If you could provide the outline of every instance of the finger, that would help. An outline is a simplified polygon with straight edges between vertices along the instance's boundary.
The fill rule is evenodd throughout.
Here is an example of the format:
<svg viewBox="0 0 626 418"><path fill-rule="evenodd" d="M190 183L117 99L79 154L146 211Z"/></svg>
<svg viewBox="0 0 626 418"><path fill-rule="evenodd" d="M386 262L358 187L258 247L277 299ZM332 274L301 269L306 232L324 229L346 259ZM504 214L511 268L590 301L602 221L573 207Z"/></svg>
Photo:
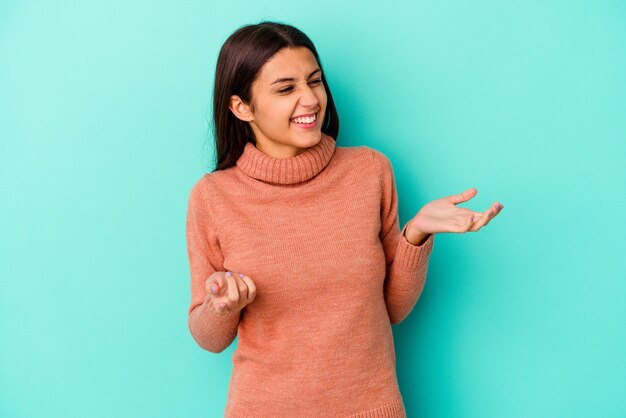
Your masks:
<svg viewBox="0 0 626 418"><path fill-rule="evenodd" d="M476 227L477 225L476 231L482 227L487 225L500 211L503 206L497 202L494 205L486 211L484 217L481 221L481 222L476 224Z"/></svg>
<svg viewBox="0 0 626 418"><path fill-rule="evenodd" d="M225 272L221 271L216 273L215 282L214 284L217 286L217 292L212 294L213 303L215 308L218 313L223 314L227 313L227 294L228 286L227 281L225 277Z"/></svg>
<svg viewBox="0 0 626 418"><path fill-rule="evenodd" d="M243 275L242 280L246 283L248 290L248 303L250 303L255 299L256 295L256 287L254 283L251 278L250 279L247 275Z"/></svg>
<svg viewBox="0 0 626 418"><path fill-rule="evenodd" d="M471 231L475 232L477 231L487 223L493 215L494 213L494 208L488 208L484 213L480 215L480 219L476 221L472 227Z"/></svg>
<svg viewBox="0 0 626 418"><path fill-rule="evenodd" d="M474 197L477 193L477 189L473 188L470 188L459 194L455 195L448 196L448 201L456 205L457 204L468 201L469 200Z"/></svg>
<svg viewBox="0 0 626 418"><path fill-rule="evenodd" d="M221 271L219 275L218 279L221 285L214 301L216 309L220 313L225 313L233 309L232 302L230 302L231 296L231 292L236 286L234 283L234 277L232 284L228 279L228 272ZM235 293L238 293L236 289L235 288Z"/></svg>
<svg viewBox="0 0 626 418"><path fill-rule="evenodd" d="M486 225L494 218L499 214L503 207L500 203L495 203L493 209L493 213L491 217L486 221L485 225Z"/></svg>
<svg viewBox="0 0 626 418"><path fill-rule="evenodd" d="M225 301L221 300L213 300L215 308L218 313L223 314L227 312L227 304Z"/></svg>
<svg viewBox="0 0 626 418"><path fill-rule="evenodd" d="M205 289L206 293L214 293L211 289L211 285L216 286L215 283L215 276L214 278L215 273L212 273L205 281Z"/></svg>
<svg viewBox="0 0 626 418"><path fill-rule="evenodd" d="M226 282L223 276L225 272L215 272L209 277L205 283L205 287L207 292L214 296L219 296L223 295L227 287Z"/></svg>
<svg viewBox="0 0 626 418"><path fill-rule="evenodd" d="M228 289L227 290L228 299L226 300L228 310L234 310L238 306L239 302L239 293L238 288L235 277L233 275L230 271L225 274Z"/></svg>
<svg viewBox="0 0 626 418"><path fill-rule="evenodd" d="M207 293L214 294L219 290L219 285L217 284L218 272L214 272L206 279L205 284L205 290Z"/></svg>
<svg viewBox="0 0 626 418"><path fill-rule="evenodd" d="M235 273L233 276L236 280L238 288L239 298L239 307L245 306L248 302L248 291L247 284L243 281L241 277L244 274Z"/></svg>

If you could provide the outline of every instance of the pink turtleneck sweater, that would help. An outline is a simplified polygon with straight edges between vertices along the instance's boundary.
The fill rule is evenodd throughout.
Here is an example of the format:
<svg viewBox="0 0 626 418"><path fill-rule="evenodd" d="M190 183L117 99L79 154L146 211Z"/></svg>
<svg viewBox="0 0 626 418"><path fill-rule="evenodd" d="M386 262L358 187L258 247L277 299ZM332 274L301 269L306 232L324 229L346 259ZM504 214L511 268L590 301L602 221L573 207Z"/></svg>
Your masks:
<svg viewBox="0 0 626 418"><path fill-rule="evenodd" d="M395 355L391 324L398 324L411 312L424 286L434 234L418 247L408 242L399 226L396 189L391 162L383 153L367 146L337 147L333 138L324 134L320 142L295 157L278 158L267 155L248 142L235 166L204 175L192 188L189 197L186 229L191 281L191 299L188 325L192 336L201 348L219 354L238 336L238 345L232 356L233 370L224 417L353 417L405 417L406 413L397 380ZM238 312L224 315L215 312L204 286L205 281L215 270L247 274L258 288L255 300Z"/></svg>

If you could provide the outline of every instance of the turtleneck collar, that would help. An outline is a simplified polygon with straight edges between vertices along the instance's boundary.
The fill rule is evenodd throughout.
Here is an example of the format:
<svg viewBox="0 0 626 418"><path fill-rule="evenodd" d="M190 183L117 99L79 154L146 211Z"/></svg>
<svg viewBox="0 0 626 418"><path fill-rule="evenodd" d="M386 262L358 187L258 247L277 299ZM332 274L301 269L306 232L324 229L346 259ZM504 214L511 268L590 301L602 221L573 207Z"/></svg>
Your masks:
<svg viewBox="0 0 626 418"><path fill-rule="evenodd" d="M294 184L306 181L314 177L326 167L334 153L336 144L334 139L323 133L320 142L294 157L279 158L268 155L260 150L251 142L246 143L242 154L236 163L243 172L249 176L262 181L279 184Z"/></svg>

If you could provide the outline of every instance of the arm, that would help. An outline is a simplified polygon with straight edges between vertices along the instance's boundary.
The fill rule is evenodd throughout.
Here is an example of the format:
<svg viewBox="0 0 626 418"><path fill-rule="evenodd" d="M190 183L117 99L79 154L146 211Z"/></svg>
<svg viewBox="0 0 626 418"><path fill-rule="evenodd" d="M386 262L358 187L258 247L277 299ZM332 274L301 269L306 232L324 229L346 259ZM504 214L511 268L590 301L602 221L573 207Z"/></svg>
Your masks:
<svg viewBox="0 0 626 418"><path fill-rule="evenodd" d="M193 187L189 196L186 224L187 251L189 260L191 280L191 301L188 311L188 326L192 336L199 346L206 350L215 353L221 352L229 346L235 338L240 315L240 311L234 313L220 314L215 311L205 287L205 281L214 272L223 270L223 257L215 231L211 221L211 216L208 211L208 203L209 193L203 176Z"/></svg>
<svg viewBox="0 0 626 418"><path fill-rule="evenodd" d="M391 323L398 324L406 318L415 305L423 289L427 273L429 257L432 251L434 240L434 233L420 238L421 245L415 245L408 240L405 235L408 223L400 231L398 212L398 199L392 165L388 157L376 150L372 150L375 163L378 168L381 181L381 226L380 237L385 255L387 267L384 288L384 296Z"/></svg>

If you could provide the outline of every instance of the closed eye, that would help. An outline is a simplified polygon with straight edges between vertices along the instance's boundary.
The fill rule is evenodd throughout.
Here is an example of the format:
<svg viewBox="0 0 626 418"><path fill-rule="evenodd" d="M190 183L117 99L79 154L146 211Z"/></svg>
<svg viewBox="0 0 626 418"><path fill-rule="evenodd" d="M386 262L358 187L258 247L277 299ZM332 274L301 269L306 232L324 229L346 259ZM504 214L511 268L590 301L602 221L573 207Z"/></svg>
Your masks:
<svg viewBox="0 0 626 418"><path fill-rule="evenodd" d="M280 93L285 93L290 91L291 89L292 91L292 87L288 87L277 91ZM317 85L321 83L322 81L322 79L316 79L314 80L313 80L309 83L314 83L312 84Z"/></svg>

